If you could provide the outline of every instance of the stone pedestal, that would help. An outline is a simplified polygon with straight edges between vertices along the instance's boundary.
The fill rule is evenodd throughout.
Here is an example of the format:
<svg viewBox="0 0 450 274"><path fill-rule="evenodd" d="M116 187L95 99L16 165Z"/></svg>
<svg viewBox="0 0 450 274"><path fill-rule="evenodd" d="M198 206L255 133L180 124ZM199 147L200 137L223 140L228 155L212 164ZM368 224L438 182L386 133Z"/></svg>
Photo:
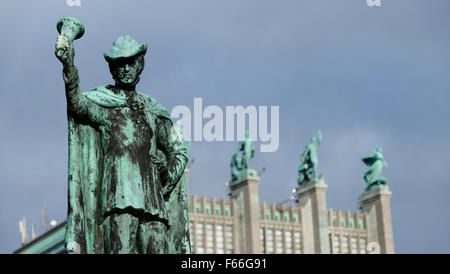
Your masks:
<svg viewBox="0 0 450 274"><path fill-rule="evenodd" d="M240 242L241 246L240 247L241 253L256 254L260 254L262 251L261 247L260 232L259 207L259 183L260 177L248 175L247 176L237 181L231 183L230 187L231 189L231 199L236 199L241 232L239 232Z"/></svg>
<svg viewBox="0 0 450 274"><path fill-rule="evenodd" d="M360 198L362 212L367 213L368 215L368 222L367 226L369 233L369 242L374 241L380 245L380 252L383 254L389 254L394 253L394 246L391 214L390 199L392 193L387 186L381 186L362 194Z"/></svg>
<svg viewBox="0 0 450 274"><path fill-rule="evenodd" d="M329 254L330 252L328 233L328 221L327 217L326 196L326 192L327 186L323 178L318 178L317 180L303 184L297 188L296 194L298 198L299 205L307 204L308 200L310 200L311 206L311 211L312 219L313 227L312 225L314 240L314 253L319 254Z"/></svg>

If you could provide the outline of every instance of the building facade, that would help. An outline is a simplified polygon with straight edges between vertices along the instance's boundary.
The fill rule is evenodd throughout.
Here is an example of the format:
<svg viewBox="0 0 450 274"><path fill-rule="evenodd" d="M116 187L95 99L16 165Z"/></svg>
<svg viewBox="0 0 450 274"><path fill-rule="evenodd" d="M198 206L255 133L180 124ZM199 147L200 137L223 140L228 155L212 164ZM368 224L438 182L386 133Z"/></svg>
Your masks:
<svg viewBox="0 0 450 274"><path fill-rule="evenodd" d="M288 207L281 205L260 203L258 191L259 178L255 176L248 176L241 180L231 192L231 197L230 201L193 197L189 198L189 215L191 247L193 253L209 253L222 254L233 253L298 254L355 254L378 253L394 253L394 247L390 207L390 199L391 193L387 186L378 188L365 193L360 197L361 207L361 212L350 212L334 211L326 208L326 182L321 178L300 187L296 190L297 205Z"/></svg>

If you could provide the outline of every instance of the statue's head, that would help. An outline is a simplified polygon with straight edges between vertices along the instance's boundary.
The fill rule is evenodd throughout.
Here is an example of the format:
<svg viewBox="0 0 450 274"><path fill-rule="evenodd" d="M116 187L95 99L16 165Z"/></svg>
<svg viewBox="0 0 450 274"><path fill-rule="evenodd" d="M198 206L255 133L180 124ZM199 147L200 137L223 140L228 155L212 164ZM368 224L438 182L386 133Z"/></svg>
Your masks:
<svg viewBox="0 0 450 274"><path fill-rule="evenodd" d="M383 158L382 149L383 148L379 148L375 149L375 150L374 154L379 158Z"/></svg>
<svg viewBox="0 0 450 274"><path fill-rule="evenodd" d="M119 37L115 40L110 51L104 53L104 56L109 65L111 74L117 85L125 87L130 86L135 86L139 80L139 77L144 68L144 59L147 49L147 43L138 43L135 39L128 35Z"/></svg>

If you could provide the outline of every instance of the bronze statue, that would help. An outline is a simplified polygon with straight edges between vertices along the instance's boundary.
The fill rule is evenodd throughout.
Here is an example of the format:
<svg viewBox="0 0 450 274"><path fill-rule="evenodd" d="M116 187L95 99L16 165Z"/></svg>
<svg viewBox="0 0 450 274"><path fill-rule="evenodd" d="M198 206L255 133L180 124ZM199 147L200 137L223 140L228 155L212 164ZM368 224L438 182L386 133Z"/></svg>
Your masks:
<svg viewBox="0 0 450 274"><path fill-rule="evenodd" d="M310 143L306 147L305 151L301 154L300 160L301 162L298 169L298 184L300 185L316 180L318 177L317 166L318 168L318 148L322 140L322 134L319 129L317 140L316 137L312 137Z"/></svg>
<svg viewBox="0 0 450 274"><path fill-rule="evenodd" d="M171 138L172 122L166 109L153 98L136 90L144 65L147 44L138 42L130 36L121 36L115 40L110 51L103 53L115 83L98 87L88 92L82 92L77 69L74 64L73 40L81 37L84 32L84 26L78 19L67 17L60 20L56 26L61 34L56 43L55 54L63 65L63 76L65 84L69 127L69 173L68 186L69 198L66 234L66 248L69 253L189 253L189 242L186 192L182 177L188 160L187 149L179 140ZM176 236L169 230L175 227L178 232Z"/></svg>
<svg viewBox="0 0 450 274"><path fill-rule="evenodd" d="M253 169L250 168L250 161L254 156L255 148L253 142L252 142L248 131L246 131L245 136L245 140L239 143L239 150L233 156L230 164L231 170L231 182L236 181L248 175L252 176L256 176L257 172Z"/></svg>
<svg viewBox="0 0 450 274"><path fill-rule="evenodd" d="M372 156L365 157L361 160L367 165L371 168L364 174L364 179L367 185L365 191L369 191L378 187L386 185L386 179L383 177L381 175L384 167L387 167L387 163L384 159L381 148L377 148Z"/></svg>

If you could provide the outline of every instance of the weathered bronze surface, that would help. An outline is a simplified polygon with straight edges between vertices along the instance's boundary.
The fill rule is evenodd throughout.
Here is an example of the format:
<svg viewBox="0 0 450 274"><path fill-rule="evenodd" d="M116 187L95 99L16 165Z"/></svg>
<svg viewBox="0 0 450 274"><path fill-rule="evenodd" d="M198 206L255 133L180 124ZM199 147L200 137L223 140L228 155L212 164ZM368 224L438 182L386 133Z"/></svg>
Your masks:
<svg viewBox="0 0 450 274"><path fill-rule="evenodd" d="M231 170L231 182L234 182L249 175L252 176L256 176L257 174L256 170L250 168L250 161L254 156L255 148L253 142L252 142L248 131L246 131L245 136L245 140L239 143L239 149L233 156L231 160L230 166Z"/></svg>
<svg viewBox="0 0 450 274"><path fill-rule="evenodd" d="M386 185L386 179L380 175L382 174L383 168L387 166L387 162L384 159L381 148L377 148L372 156L365 157L361 160L367 165L371 168L364 174L364 180L366 181L367 185L365 190L366 192L379 187Z"/></svg>
<svg viewBox="0 0 450 274"><path fill-rule="evenodd" d="M179 138L174 138L172 132L172 122L166 109L153 98L136 90L140 75L144 68L144 59L147 49L147 43L140 44L129 35L117 38L109 52L103 53L116 84L100 86L84 94L81 90L77 69L74 64L73 40L82 37L85 28L78 19L67 17L58 21L57 28L60 33L55 48L55 54L63 65L63 76L66 90L69 132L68 212L66 234L66 248L69 253L190 253L186 188L184 172L188 159L187 148Z"/></svg>
<svg viewBox="0 0 450 274"><path fill-rule="evenodd" d="M318 178L318 174L317 169L319 160L318 159L318 149L322 140L322 135L320 129L318 132L318 137L312 137L309 144L306 147L300 158L300 164L298 168L298 185L302 185L306 183L314 181Z"/></svg>

